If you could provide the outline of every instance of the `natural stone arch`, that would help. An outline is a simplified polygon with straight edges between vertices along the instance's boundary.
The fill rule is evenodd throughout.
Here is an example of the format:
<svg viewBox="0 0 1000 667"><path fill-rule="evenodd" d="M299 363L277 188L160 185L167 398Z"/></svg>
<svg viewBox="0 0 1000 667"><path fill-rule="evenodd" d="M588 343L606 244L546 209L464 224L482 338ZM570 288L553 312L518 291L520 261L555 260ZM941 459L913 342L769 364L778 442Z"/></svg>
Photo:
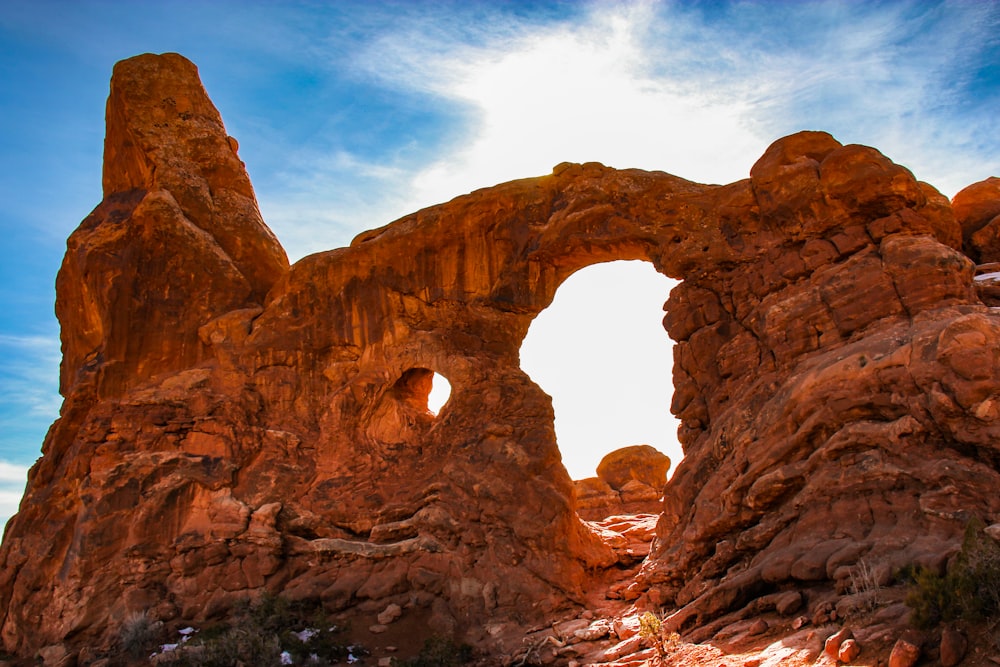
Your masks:
<svg viewBox="0 0 1000 667"><path fill-rule="evenodd" d="M361 235L349 247L309 256L286 269L281 248L259 217L246 174L190 62L170 56L142 56L117 65L109 101L104 200L72 236L57 285L64 354L61 388L67 400L31 474L22 511L10 521L1 553L2 638L7 649L26 656L49 644L108 641L128 612L146 609L167 622L202 621L262 589L321 601L332 609L378 605L405 595L440 623L473 633L488 619L519 628L585 602L596 580L619 556L574 513L570 480L557 460L550 402L518 367L517 351L532 317L549 304L561 280L583 265L608 259L649 259L661 273L683 281L670 296L666 328L676 342L672 412L681 419L685 459L671 481L654 548L626 595L650 607L675 609L668 626L709 633L711 620L782 587L834 589L861 556L901 565L947 553L964 529L963 511L1000 521L996 443L1000 441L1000 324L975 293L959 226L946 198L870 147L843 146L825 133L805 132L775 142L742 181L722 186L696 184L665 173L560 164L550 175L483 189ZM448 410L409 447L389 447L366 431L385 397L410 369L434 369L448 377L454 389ZM189 312L172 330L157 313ZM880 520L883 501L895 513L892 522ZM136 523L161 527L155 534L129 528Z"/></svg>

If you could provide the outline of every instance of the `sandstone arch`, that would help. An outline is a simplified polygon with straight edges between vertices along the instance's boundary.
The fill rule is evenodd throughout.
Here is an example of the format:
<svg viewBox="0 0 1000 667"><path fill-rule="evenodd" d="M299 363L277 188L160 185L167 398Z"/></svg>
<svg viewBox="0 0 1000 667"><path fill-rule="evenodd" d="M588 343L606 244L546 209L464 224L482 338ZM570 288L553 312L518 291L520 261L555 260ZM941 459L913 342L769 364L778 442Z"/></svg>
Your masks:
<svg viewBox="0 0 1000 667"><path fill-rule="evenodd" d="M781 587L833 589L860 556L903 562L939 558L953 546L969 514L1000 521L996 443L1000 441L1000 323L973 290L973 269L948 200L870 147L843 146L824 132L804 132L775 142L743 181L716 187L661 173L564 164L547 175L481 190L358 236L350 247L312 255L287 268L279 244L260 219L244 172L192 65L176 55L145 55L117 65L109 99L104 201L73 235L59 278L57 305L63 336L63 414L49 433L20 512L9 524L1 552L0 603L6 649L27 655L49 644L106 641L128 611L143 609L168 622L204 621L260 589L320 599L331 608L372 608L403 597L444 623L475 630L488 618L512 626L583 602L618 556L576 517L568 475L558 461L550 402L518 367L517 352L532 317L549 304L561 280L584 265L611 259L643 259L682 283L671 295L665 326L676 342L672 412L682 420L683 462L670 483L656 544L628 594L646 605L673 607L672 625L697 632L717 617ZM415 369L433 369L448 377L454 390L447 412L392 441L387 424L400 423L399 380ZM159 312L185 314L175 329L164 328ZM162 261L165 238L174 246L170 262Z"/></svg>

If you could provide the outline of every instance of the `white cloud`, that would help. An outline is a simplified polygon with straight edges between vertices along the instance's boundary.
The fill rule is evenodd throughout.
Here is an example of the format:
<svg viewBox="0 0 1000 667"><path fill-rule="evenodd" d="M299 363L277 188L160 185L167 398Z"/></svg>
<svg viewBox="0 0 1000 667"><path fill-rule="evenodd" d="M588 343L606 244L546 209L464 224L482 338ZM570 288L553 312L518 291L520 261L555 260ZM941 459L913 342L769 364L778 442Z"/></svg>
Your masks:
<svg viewBox="0 0 1000 667"><path fill-rule="evenodd" d="M561 161L600 161L611 166L669 170L696 181L727 182L742 178L767 143L742 121L748 110L746 100L686 81L683 72L656 74L666 50L651 44L648 28L655 20L653 4L637 4L607 8L598 5L584 23L535 28L517 35L509 26L501 26L498 37L484 46L453 43L450 48L421 49L421 39L381 39L373 52L405 66L388 70L369 64L373 71L394 85L419 87L473 109L466 137L414 176L411 188L414 208L449 199L474 189L525 176L545 174Z"/></svg>
<svg viewBox="0 0 1000 667"><path fill-rule="evenodd" d="M638 49L641 16L614 14L576 31L548 33L524 42L522 49L495 59L489 54L463 68L463 75L455 83L453 94L482 108L482 122L470 144L426 169L414 179L418 196L427 200L442 199L476 187L528 175L547 173L561 161L600 161L612 166L683 170L685 176L696 180L727 181L744 177L749 157L759 149L761 142L748 133L739 119L744 107L738 100L722 106L698 91L678 92L672 82L647 77L644 54Z"/></svg>
<svg viewBox="0 0 1000 667"><path fill-rule="evenodd" d="M59 342L56 336L0 334L0 355L5 361L0 374L0 394L4 395L7 406L0 420L0 455L22 460L29 457L33 459L39 455L42 436L49 425L58 415L60 400L57 389L59 362ZM19 462L0 459L0 526L16 512L26 485L28 466Z"/></svg>
<svg viewBox="0 0 1000 667"><path fill-rule="evenodd" d="M0 334L0 354L6 361L0 373L0 390L7 398L8 402L21 406L21 412L17 415L18 419L40 419L51 421L58 415L61 399L57 392L59 365L61 356L58 336Z"/></svg>
<svg viewBox="0 0 1000 667"><path fill-rule="evenodd" d="M284 170L273 175L271 189L260 196L261 212L268 224L274 229L292 261L311 253L347 245L356 234L363 230L378 227L406 213L403 193L407 190L409 175L396 164L367 162L344 150L337 150L329 154L315 149L302 149L286 161Z"/></svg>
<svg viewBox="0 0 1000 667"><path fill-rule="evenodd" d="M19 484L23 488L26 481L28 466L13 463L6 461L0 460L0 485Z"/></svg>
<svg viewBox="0 0 1000 667"><path fill-rule="evenodd" d="M0 346L6 346L38 354L42 354L50 356L54 353L58 356L58 341L54 342L52 336L48 335L22 335L0 334Z"/></svg>
<svg viewBox="0 0 1000 667"><path fill-rule="evenodd" d="M531 27L499 19L474 34L417 19L404 31L382 35L356 63L388 85L416 89L471 109L464 139L445 148L437 160L421 169L409 184L414 209L479 188L519 177L542 174L561 161L600 161L613 166L666 170L692 180L722 183L746 177L752 164L774 138L803 129L826 129L846 143L870 143L949 194L1000 167L997 157L974 142L973 135L996 125L993 114L981 114L978 124L959 117L960 80L997 28L997 9L969 4L934 10L915 2L880 5L736 3L714 20L682 5L646 2L626 4L594 3L582 20Z"/></svg>
<svg viewBox="0 0 1000 667"><path fill-rule="evenodd" d="M1000 169L996 136L1000 125L992 112L964 90L990 42L996 43L1000 12L984 3L968 3L944 6L923 3L801 5L788 19L789 31L796 31L810 46L805 49L761 49L752 70L742 71L757 92L751 101L751 124L774 137L805 129L825 129L845 143L861 143L874 146L950 196L963 187Z"/></svg>
<svg viewBox="0 0 1000 667"><path fill-rule="evenodd" d="M995 114L979 115L971 124L958 113L961 74L996 26L996 12L969 4L928 12L920 3L865 6L853 3L733 3L714 19L692 5L647 2L643 3L592 3L582 17L548 24L527 24L496 14L478 27L441 21L439 16L409 15L405 28L379 34L353 61L360 71L390 87L409 90L463 110L463 124L430 162L415 166L392 161L367 167L353 156L334 155L335 170L318 168L318 179L304 188L315 192L329 174L369 173L364 189L341 198L339 224L359 231L478 188L521 177L544 174L563 161L600 161L610 166L664 170L695 181L725 183L747 177L752 164L775 138L804 129L828 130L845 143L871 144L950 196L964 185L1000 170L995 143L975 143L985 130L996 130ZM670 421L658 425L670 442L656 442L656 436L630 436L626 426L647 418L617 416L626 407L588 403L594 385L566 379L598 350L591 349L553 365L552 379L538 379L555 397L560 444L572 475L592 474L594 457L637 437L668 450L675 462L680 458ZM664 395L629 363L625 378L597 368L595 359L588 361L590 382L655 398L649 409L665 418L670 383ZM578 333L569 324L552 337L566 344ZM633 341L628 349L652 359L655 353ZM615 432L597 433L594 414ZM581 446L597 449L580 457ZM654 336L663 330L651 324Z"/></svg>

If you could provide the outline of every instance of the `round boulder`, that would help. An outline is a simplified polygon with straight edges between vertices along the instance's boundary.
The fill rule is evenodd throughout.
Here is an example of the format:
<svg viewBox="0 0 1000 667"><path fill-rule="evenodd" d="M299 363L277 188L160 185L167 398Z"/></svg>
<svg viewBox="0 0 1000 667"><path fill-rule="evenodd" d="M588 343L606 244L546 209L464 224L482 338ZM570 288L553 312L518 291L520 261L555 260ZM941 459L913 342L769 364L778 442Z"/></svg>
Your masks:
<svg viewBox="0 0 1000 667"><path fill-rule="evenodd" d="M649 445L641 444L622 448L609 453L602 459L597 468L597 475L613 489L620 490L630 481L635 480L659 490L664 486L671 462L668 456Z"/></svg>

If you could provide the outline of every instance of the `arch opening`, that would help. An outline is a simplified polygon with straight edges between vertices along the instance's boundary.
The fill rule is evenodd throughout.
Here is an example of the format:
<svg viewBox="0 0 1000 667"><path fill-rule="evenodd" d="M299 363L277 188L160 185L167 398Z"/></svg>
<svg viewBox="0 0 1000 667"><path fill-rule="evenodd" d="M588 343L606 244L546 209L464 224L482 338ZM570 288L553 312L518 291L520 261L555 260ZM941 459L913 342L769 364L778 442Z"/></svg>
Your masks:
<svg viewBox="0 0 1000 667"><path fill-rule="evenodd" d="M678 421L668 412L672 394L673 343L662 326L662 307L676 281L657 272L649 262L637 260L620 260L587 266L568 277L558 289L551 305L536 316L521 346L521 368L552 398L557 441L566 469L574 480L593 478L602 459L612 451L647 444L671 458L670 475L684 455L677 439Z"/></svg>
<svg viewBox="0 0 1000 667"><path fill-rule="evenodd" d="M391 391L394 398L414 411L420 413L426 413L436 417L450 398L451 388L450 382L441 374L427 368L411 368L404 372L394 385Z"/></svg>
<svg viewBox="0 0 1000 667"><path fill-rule="evenodd" d="M444 377L430 369L421 366L407 369L384 394L373 408L364 430L373 443L388 450L394 450L419 443L438 416L449 396L450 385ZM438 391L433 391L437 379Z"/></svg>

